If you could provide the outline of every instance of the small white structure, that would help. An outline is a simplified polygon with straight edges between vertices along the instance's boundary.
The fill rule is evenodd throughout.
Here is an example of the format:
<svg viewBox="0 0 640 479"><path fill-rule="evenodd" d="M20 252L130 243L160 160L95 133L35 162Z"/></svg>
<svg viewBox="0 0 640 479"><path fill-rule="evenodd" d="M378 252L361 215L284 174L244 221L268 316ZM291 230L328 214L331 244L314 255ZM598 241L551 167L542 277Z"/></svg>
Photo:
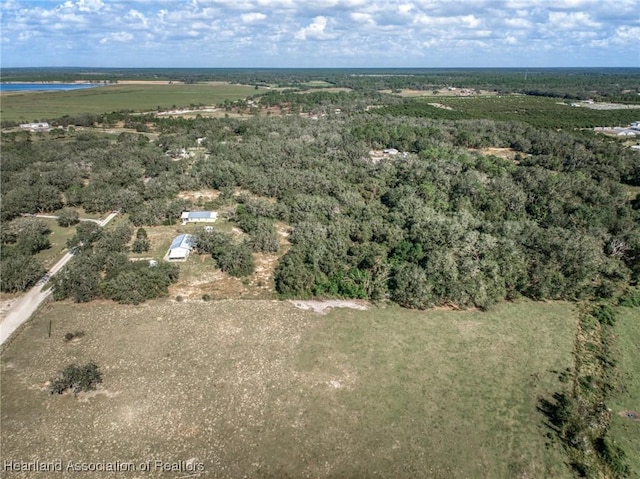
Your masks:
<svg viewBox="0 0 640 479"><path fill-rule="evenodd" d="M182 224L184 225L188 223L196 222L203 223L209 223L217 221L217 212L209 211L204 212L183 212L181 216Z"/></svg>
<svg viewBox="0 0 640 479"><path fill-rule="evenodd" d="M170 247L168 254L168 260L185 260L188 256L190 252L192 244L192 236L188 234L183 234L176 237L173 241Z"/></svg>
<svg viewBox="0 0 640 479"><path fill-rule="evenodd" d="M50 125L46 122L37 122L39 123L35 123L19 124L20 128L32 131L47 131L50 129Z"/></svg>

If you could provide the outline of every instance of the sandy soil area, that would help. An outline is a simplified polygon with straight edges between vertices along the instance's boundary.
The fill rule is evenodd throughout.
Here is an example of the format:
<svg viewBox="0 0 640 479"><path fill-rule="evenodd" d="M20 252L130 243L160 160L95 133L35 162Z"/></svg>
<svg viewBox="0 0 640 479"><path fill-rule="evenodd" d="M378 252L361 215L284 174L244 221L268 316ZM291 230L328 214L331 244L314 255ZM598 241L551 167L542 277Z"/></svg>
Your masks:
<svg viewBox="0 0 640 479"><path fill-rule="evenodd" d="M312 300L308 301L298 300L292 300L289 302L301 310L309 310L319 314L325 314L334 308L347 308L359 310L368 310L368 303L364 301L348 300L350 301L340 300L326 300L322 301Z"/></svg>

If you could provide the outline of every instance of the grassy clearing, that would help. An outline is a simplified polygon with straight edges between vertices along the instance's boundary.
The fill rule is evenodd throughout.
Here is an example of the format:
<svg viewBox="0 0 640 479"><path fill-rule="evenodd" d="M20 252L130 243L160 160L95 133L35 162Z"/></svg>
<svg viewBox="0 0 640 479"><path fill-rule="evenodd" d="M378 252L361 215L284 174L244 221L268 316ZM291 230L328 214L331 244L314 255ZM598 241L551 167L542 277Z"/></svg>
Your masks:
<svg viewBox="0 0 640 479"><path fill-rule="evenodd" d="M619 308L617 315L618 320L615 327L617 345L619 352L619 367L624 388L621 394L615 395L611 399L612 418L610 432L610 437L622 447L626 454L626 462L630 465L632 478L640 478L640 457L637 453L640 449L640 420L633 420L624 413L634 412L636 418L640 418L640 351L638 347L640 343L640 323L638 309L626 308Z"/></svg>
<svg viewBox="0 0 640 479"><path fill-rule="evenodd" d="M333 86L333 84L323 80L311 80L306 82L302 82L301 85L312 87L328 87Z"/></svg>
<svg viewBox="0 0 640 479"><path fill-rule="evenodd" d="M635 198L639 195L640 195L640 186L624 185L624 187L628 195L630 200L636 199Z"/></svg>
<svg viewBox="0 0 640 479"><path fill-rule="evenodd" d="M186 261L177 262L180 268L180 274L178 282L170 287L170 297L174 298L180 296L186 300L199 300L206 294L213 300L222 299L275 299L276 295L273 280L274 271L280 256L284 253L284 249L276 254L269 254L253 253L256 269L253 275L243 278L235 278L221 271L209 254L199 255L192 252ZM178 235L184 233L193 234L205 225L195 223L184 225L179 223L171 226L145 226L144 228L150 241L150 250L143 253L130 253L129 258L137 260L155 259L159 261L163 260L173 239ZM217 231L233 234L240 240L247 237L235 224L228 221L223 216L219 216L218 220L210 225ZM224 206L217 211L225 210ZM282 246L286 245L285 239Z"/></svg>
<svg viewBox="0 0 640 479"><path fill-rule="evenodd" d="M195 84L191 85L177 84L147 84L113 85L82 90L53 92L3 93L0 114L4 120L23 121L33 121L58 118L66 114L91 113L102 113L123 110L146 111L175 106L184 106L204 104L208 105L220 103L227 99L231 100L240 99L255 93L255 89L248 85L216 84Z"/></svg>
<svg viewBox="0 0 640 479"><path fill-rule="evenodd" d="M70 227L60 227L55 219L37 218L40 220L46 222L51 230L51 232L48 237L51 244L51 247L36 254L36 257L43 262L46 268L52 267L57 261L63 257L66 251L66 244L67 240L74 236L76 232L76 228L74 226Z"/></svg>
<svg viewBox="0 0 640 479"><path fill-rule="evenodd" d="M324 316L296 309L290 303L274 301L230 301L181 303L166 300L125 307L111 303L53 304L34 317L2 352L2 439L4 460L147 461L203 461L207 472L199 477L296 477L419 477L442 478L485 477L570 477L558 445L545 443L543 416L536 411L537 398L558 390L557 371L572 366L572 351L577 319L572 305L565 303L505 303L491 312L409 311L394 307L361 311L338 309ZM100 391L79 397L47 395L44 383L69 363L83 364L90 360L97 362L105 378ZM84 331L78 341L64 342L65 333ZM91 473L92 478L111 477L113 473ZM176 477L178 473L154 474L147 477ZM54 325L51 339L46 339L49 321ZM28 477L28 473L12 473L7 478ZM131 473L117 477L142 477Z"/></svg>

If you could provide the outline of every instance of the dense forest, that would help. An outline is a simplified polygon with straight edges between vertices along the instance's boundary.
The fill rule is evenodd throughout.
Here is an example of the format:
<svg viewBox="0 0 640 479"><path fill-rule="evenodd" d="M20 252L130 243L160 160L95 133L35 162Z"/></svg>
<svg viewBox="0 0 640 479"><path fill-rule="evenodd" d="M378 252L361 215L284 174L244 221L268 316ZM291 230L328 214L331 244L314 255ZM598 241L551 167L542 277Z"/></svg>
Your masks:
<svg viewBox="0 0 640 479"><path fill-rule="evenodd" d="M347 103L357 105L353 113L330 114L317 120L301 115L237 118L158 118L119 114L127 123L160 133L155 141L134 132L114 135L63 128L75 122L68 118L48 134L4 133L2 137L2 231L23 228L21 214L57 211L64 207L81 207L89 213L121 209L134 227L171 223L192 204L176 196L179 191L212 188L222 191L237 207L231 218L250 238L239 245L221 233L197 239L200 252L213 255L222 270L239 277L253 272L252 251L277 251L276 220L291 226L291 246L281 258L275 272L275 288L282 297L344 297L394 301L406 307L425 308L435 305L486 308L499 301L524 296L537 299L573 299L611 296L640 278L640 197L629 198L629 187L640 185L639 155L620 144L576 132L544 129L526 123L472 119L435 119L416 114L406 115L400 109L365 112L361 105L381 99L377 93L355 92L316 97L305 95L301 109L331 112ZM110 232L107 240L97 233L75 243L83 250L55 284L57 297L73 297L80 301L100 296L135 303L162 293L178 272L166 270L143 280L153 286L131 298L117 285L142 283L140 267L125 263L126 245L134 231L130 225L128 231ZM14 279L8 291L30 286L41 270L31 254L38 247L36 232L29 244L17 234L3 234L3 271L17 261L29 262L30 280ZM173 152L198 145L198 138L205 151L189 159L172 161ZM510 160L477 151L485 147L508 148L516 152ZM264 96L266 104L291 104L292 98L276 94ZM92 278L88 290L74 289L74 281ZM96 126L114 117L87 117ZM250 194L233 196L238 188ZM386 150L390 153L371 154L371 150Z"/></svg>

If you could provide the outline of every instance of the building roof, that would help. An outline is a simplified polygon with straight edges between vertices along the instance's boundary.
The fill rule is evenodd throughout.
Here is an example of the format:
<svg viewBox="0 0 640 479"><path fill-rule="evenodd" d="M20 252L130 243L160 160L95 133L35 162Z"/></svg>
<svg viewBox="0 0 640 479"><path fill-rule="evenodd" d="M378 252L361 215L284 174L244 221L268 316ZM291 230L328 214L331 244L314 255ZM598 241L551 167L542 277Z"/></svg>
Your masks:
<svg viewBox="0 0 640 479"><path fill-rule="evenodd" d="M183 248L190 249L192 242L192 236L188 234L183 234L176 237L171 244L170 251L178 248Z"/></svg>
<svg viewBox="0 0 640 479"><path fill-rule="evenodd" d="M213 218L217 217L217 213L215 212L210 211L207 211L203 212L183 212L181 217L184 219L207 218Z"/></svg>

